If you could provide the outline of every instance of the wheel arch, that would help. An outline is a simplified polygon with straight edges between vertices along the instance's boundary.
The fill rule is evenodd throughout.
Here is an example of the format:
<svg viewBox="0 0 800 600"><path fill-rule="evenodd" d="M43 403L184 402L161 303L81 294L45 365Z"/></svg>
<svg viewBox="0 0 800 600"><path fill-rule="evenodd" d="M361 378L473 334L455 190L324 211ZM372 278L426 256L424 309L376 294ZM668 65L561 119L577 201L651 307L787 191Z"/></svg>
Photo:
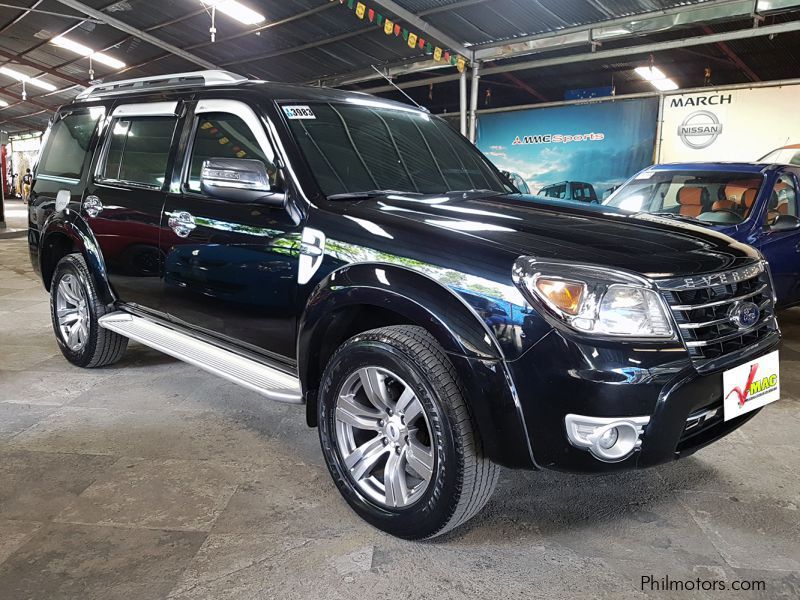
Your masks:
<svg viewBox="0 0 800 600"><path fill-rule="evenodd" d="M98 243L87 223L74 211L65 211L61 213L53 213L44 224L41 230L39 246L39 267L45 288L50 291L52 275L58 262L66 255L72 253L80 253L86 262L94 281L96 288L101 299L104 303L109 304L114 301L114 295L108 281L105 263Z"/></svg>

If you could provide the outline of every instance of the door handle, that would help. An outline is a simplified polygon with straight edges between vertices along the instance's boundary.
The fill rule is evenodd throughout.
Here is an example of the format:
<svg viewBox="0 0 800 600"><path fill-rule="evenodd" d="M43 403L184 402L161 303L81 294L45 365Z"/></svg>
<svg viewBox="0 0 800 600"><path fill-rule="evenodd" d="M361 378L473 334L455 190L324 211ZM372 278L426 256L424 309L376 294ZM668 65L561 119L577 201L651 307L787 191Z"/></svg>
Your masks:
<svg viewBox="0 0 800 600"><path fill-rule="evenodd" d="M195 219L189 212L181 211L182 212L172 213L168 220L169 227L180 237L184 238L189 236L196 227Z"/></svg>
<svg viewBox="0 0 800 600"><path fill-rule="evenodd" d="M90 195L85 198L83 205L83 209L89 216L93 218L97 216L104 208L102 203L99 198L95 195Z"/></svg>

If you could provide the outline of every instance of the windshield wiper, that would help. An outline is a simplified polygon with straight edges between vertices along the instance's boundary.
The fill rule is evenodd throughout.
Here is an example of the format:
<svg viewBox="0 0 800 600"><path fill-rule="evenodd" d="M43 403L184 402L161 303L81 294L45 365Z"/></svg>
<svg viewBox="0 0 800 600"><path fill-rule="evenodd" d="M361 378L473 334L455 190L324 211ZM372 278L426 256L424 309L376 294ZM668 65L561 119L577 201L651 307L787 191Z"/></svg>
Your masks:
<svg viewBox="0 0 800 600"><path fill-rule="evenodd" d="M349 192L330 195L327 198L334 201L339 200L353 200L375 198L373 197L388 195L420 195L419 193L413 192L394 190L369 190L367 191L363 191Z"/></svg>
<svg viewBox="0 0 800 600"><path fill-rule="evenodd" d="M696 223L702 223L702 221L696 217L663 211L664 212L639 212L634 216L647 215L651 215L672 218L678 220L683 220Z"/></svg>
<svg viewBox="0 0 800 600"><path fill-rule="evenodd" d="M496 190L486 189L470 189L466 190L450 190L445 193L449 195L464 194L485 194L502 195L506 192L501 192Z"/></svg>

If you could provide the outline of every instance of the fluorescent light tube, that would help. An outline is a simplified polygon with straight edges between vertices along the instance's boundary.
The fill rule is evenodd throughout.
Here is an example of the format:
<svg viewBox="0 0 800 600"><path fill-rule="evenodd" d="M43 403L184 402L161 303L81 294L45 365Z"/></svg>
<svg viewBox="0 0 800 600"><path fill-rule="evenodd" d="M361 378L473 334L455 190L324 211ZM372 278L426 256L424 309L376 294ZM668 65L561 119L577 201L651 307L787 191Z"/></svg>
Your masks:
<svg viewBox="0 0 800 600"><path fill-rule="evenodd" d="M0 67L0 73L4 74L17 80L48 91L54 91L57 89L54 85L42 80L31 77L22 73L6 67Z"/></svg>
<svg viewBox="0 0 800 600"><path fill-rule="evenodd" d="M90 57L95 61L116 69L120 69L126 67L125 63L105 54L101 52L94 52L91 48L62 36L58 36L51 39L51 43L62 48L69 50L85 57Z"/></svg>
<svg viewBox="0 0 800 600"><path fill-rule="evenodd" d="M217 10L246 25L252 25L260 23L265 20L265 16L247 7L235 0L223 0L219 1L209 0L201 0L206 6L215 6Z"/></svg>
<svg viewBox="0 0 800 600"><path fill-rule="evenodd" d="M651 67L636 67L635 72L644 79L651 83L654 87L660 91L670 91L679 89L679 86L672 80L667 77L659 68L653 66Z"/></svg>

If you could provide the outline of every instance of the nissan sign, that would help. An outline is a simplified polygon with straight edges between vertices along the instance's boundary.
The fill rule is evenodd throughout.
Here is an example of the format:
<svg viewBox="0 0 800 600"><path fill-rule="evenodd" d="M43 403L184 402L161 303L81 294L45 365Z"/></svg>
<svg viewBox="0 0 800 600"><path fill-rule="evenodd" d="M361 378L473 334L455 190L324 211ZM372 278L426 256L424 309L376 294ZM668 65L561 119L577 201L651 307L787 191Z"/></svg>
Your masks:
<svg viewBox="0 0 800 600"><path fill-rule="evenodd" d="M722 132L723 127L718 118L713 112L705 110L701 110L692 113L685 118L678 128L678 135L684 144L688 147L694 149L703 149L708 147L713 144Z"/></svg>

